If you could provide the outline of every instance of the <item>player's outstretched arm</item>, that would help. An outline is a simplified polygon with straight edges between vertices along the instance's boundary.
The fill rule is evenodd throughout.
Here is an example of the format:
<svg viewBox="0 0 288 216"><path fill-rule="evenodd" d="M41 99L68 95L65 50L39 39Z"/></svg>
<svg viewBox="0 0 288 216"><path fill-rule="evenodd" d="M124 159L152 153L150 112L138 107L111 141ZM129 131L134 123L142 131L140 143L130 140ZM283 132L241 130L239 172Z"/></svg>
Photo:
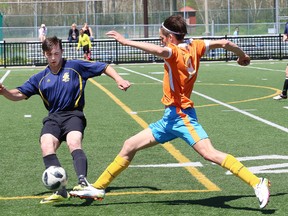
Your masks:
<svg viewBox="0 0 288 216"><path fill-rule="evenodd" d="M115 68L112 68L109 64L106 69L104 73L108 76L115 80L115 82L116 82L119 89L126 91L131 85L129 81L123 79L114 69Z"/></svg>
<svg viewBox="0 0 288 216"><path fill-rule="evenodd" d="M239 65L246 66L250 64L250 58L239 46L232 42L228 40L222 39L224 40L218 40L212 41L211 39L209 46L210 49L223 48L227 50L232 52L238 56L237 62Z"/></svg>
<svg viewBox="0 0 288 216"><path fill-rule="evenodd" d="M109 37L112 38L113 38L123 45L125 46L129 46L142 50L146 52L160 57L165 58L169 57L170 53L168 48L159 46L155 44L145 42L133 41L125 38L119 33L115 31L110 31L105 34Z"/></svg>
<svg viewBox="0 0 288 216"><path fill-rule="evenodd" d="M25 95L18 91L20 90L17 89L7 90L3 84L1 82L0 85L0 95L2 95L6 98L12 101L19 101L24 99L27 98Z"/></svg>

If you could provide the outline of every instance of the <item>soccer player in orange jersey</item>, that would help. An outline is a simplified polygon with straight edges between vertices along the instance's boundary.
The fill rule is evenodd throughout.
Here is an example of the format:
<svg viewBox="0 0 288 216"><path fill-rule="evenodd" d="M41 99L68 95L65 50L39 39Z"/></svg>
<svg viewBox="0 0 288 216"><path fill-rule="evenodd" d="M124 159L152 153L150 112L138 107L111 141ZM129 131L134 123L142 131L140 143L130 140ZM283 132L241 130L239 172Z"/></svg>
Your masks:
<svg viewBox="0 0 288 216"><path fill-rule="evenodd" d="M226 168L253 188L260 203L260 208L264 208L267 204L269 200L269 181L265 178L258 178L233 156L215 149L212 144L207 134L197 120L193 102L190 98L198 73L200 62L200 58L211 49L219 48L223 48L234 53L238 56L237 64L245 66L250 63L250 57L246 54L235 44L227 40L193 40L185 41L184 38L187 33L185 20L180 16L171 16L163 22L159 32L161 41L163 46L142 42L133 41L126 39L116 31L108 31L107 36L115 39L124 46L130 46L160 57L164 58L164 67L163 90L164 94L161 100L165 107L164 115L161 119L149 125L149 127L126 140L121 150L115 159L106 169L94 184L82 188L76 187L69 193L73 196L84 198L90 198L99 199L103 198L105 194L105 190L115 177L128 167L137 152L140 150L173 140L178 137L182 139L205 159Z"/></svg>

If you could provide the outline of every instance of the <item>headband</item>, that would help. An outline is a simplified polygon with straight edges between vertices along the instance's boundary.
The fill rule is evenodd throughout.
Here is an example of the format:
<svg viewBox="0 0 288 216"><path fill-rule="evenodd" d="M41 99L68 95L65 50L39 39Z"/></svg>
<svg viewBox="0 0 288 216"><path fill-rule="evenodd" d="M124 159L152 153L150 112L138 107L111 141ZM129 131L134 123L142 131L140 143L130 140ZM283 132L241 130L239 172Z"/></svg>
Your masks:
<svg viewBox="0 0 288 216"><path fill-rule="evenodd" d="M162 26L163 29L170 33L179 35L183 35L183 33L175 32L171 30L170 30L164 26L164 21L161 26Z"/></svg>

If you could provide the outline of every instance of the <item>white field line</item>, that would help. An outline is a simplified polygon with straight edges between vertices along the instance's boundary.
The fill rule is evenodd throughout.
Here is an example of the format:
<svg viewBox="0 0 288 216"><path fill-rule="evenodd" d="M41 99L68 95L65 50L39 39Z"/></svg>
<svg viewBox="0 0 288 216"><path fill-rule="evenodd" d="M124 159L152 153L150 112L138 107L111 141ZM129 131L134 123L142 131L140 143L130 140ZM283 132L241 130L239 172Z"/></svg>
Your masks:
<svg viewBox="0 0 288 216"><path fill-rule="evenodd" d="M157 168L166 167L164 168L169 167L190 167L188 166L197 167L202 167L204 166L200 163L202 162L188 162L184 163L177 163L161 164L154 164L138 165L129 165L129 169L130 167L133 168Z"/></svg>
<svg viewBox="0 0 288 216"><path fill-rule="evenodd" d="M0 84L1 82L2 84L11 71L9 69L0 80Z"/></svg>
<svg viewBox="0 0 288 216"><path fill-rule="evenodd" d="M199 96L206 98L206 99L223 106L240 113L254 119L270 126L276 128L285 132L288 133L288 128L282 126L257 116L250 113L242 110L230 105L213 98L198 92L194 91L193 92L193 93ZM163 81L145 74L140 73L126 68L124 67L119 67L122 69L130 72L136 74L146 77L151 79L162 83Z"/></svg>
<svg viewBox="0 0 288 216"><path fill-rule="evenodd" d="M273 69L258 67L253 66L249 65L251 66L246 66L246 68L251 68L259 70L273 71L282 72L284 73L285 72L285 68L284 70ZM242 66L235 64L228 64L228 66L241 67L242 67Z"/></svg>

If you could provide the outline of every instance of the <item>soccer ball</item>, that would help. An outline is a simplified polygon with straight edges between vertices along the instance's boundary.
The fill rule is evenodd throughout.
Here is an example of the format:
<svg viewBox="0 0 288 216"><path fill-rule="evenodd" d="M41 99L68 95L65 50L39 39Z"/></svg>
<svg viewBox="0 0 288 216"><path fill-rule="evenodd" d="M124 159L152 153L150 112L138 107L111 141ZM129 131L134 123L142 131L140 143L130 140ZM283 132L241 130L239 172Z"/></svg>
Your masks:
<svg viewBox="0 0 288 216"><path fill-rule="evenodd" d="M56 166L50 166L43 172L42 177L42 181L44 185L47 189L55 191L56 190L58 190L66 186L68 178L68 177L64 168Z"/></svg>

